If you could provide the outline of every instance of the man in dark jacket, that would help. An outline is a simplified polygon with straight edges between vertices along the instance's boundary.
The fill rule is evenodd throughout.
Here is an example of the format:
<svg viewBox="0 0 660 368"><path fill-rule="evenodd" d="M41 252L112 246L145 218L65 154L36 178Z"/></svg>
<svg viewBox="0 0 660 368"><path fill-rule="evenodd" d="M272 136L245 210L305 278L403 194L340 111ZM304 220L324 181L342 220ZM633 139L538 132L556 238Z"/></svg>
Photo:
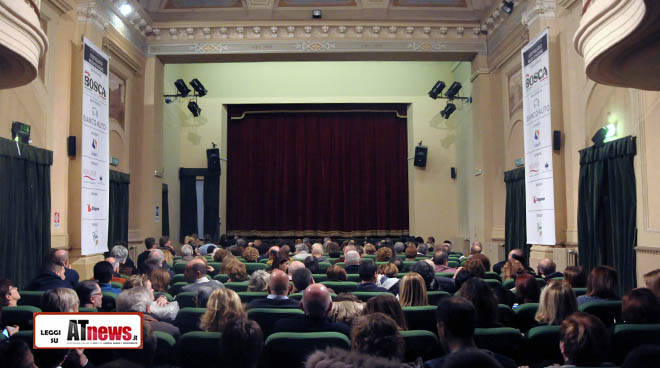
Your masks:
<svg viewBox="0 0 660 368"><path fill-rule="evenodd" d="M252 301L247 305L247 309L260 308L299 308L299 302L288 297L290 289L288 275L279 269L274 269L271 274L269 284L267 288L268 292L268 297L261 299L256 299Z"/></svg>
<svg viewBox="0 0 660 368"><path fill-rule="evenodd" d="M42 273L38 276L28 285L27 290L44 291L56 288L66 288L73 289L71 283L65 280L65 267L60 264L51 262L47 264Z"/></svg>
<svg viewBox="0 0 660 368"><path fill-rule="evenodd" d="M144 240L145 244L146 250L139 255L137 260L138 272L140 273L144 273L144 265L150 253L151 249L153 249L155 245L155 238L151 237L149 237Z"/></svg>
<svg viewBox="0 0 660 368"><path fill-rule="evenodd" d="M357 287L356 291L363 292L391 292L390 290L380 287L376 285L377 275L377 266L373 260L369 259L364 259L360 264L358 270L361 282Z"/></svg>
<svg viewBox="0 0 660 368"><path fill-rule="evenodd" d="M563 277L562 273L556 271L556 265L553 260L548 258L544 258L539 262L537 267L538 275L547 281L554 278L559 277Z"/></svg>

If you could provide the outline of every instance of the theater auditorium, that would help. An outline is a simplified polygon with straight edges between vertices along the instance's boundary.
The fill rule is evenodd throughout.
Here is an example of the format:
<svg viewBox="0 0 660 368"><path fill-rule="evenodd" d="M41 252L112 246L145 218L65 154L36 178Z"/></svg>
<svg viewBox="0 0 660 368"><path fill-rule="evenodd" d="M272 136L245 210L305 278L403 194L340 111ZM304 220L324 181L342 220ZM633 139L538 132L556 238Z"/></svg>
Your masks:
<svg viewBox="0 0 660 368"><path fill-rule="evenodd" d="M660 360L660 129L660 3L649 0L0 0L0 367L235 367L246 368L447 367L655 367Z"/></svg>

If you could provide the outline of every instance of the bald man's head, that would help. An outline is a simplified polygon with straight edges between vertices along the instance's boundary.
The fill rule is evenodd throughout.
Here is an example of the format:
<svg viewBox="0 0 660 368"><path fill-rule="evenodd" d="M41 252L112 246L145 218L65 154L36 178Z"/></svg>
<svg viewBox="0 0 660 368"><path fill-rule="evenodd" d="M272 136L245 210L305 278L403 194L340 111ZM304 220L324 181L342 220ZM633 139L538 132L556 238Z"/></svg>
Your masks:
<svg viewBox="0 0 660 368"><path fill-rule="evenodd" d="M537 270L540 275L543 276L547 276L552 274L556 272L556 265L553 260L548 258L543 258L538 264Z"/></svg>
<svg viewBox="0 0 660 368"><path fill-rule="evenodd" d="M199 279L205 276L207 272L207 266L205 262L200 259L196 258L191 260L187 263L184 271L184 275L187 281L194 282Z"/></svg>
<svg viewBox="0 0 660 368"><path fill-rule="evenodd" d="M298 269L305 268L305 266L303 262L297 261L292 261L288 266L288 274L289 276L293 275L293 272Z"/></svg>
<svg viewBox="0 0 660 368"><path fill-rule="evenodd" d="M268 287L269 294L284 296L288 295L289 289L289 280L288 275L279 269L272 270Z"/></svg>
<svg viewBox="0 0 660 368"><path fill-rule="evenodd" d="M329 291L325 285L321 284L312 284L305 289L302 300L302 307L305 314L314 319L321 319L326 318L332 306L332 300Z"/></svg>
<svg viewBox="0 0 660 368"><path fill-rule="evenodd" d="M511 260L516 259L520 261L522 258L523 260L524 253L522 249L514 249L510 251L508 256L508 260Z"/></svg>
<svg viewBox="0 0 660 368"><path fill-rule="evenodd" d="M56 263L66 267L67 266L69 261L68 252L67 250L59 249L60 250L56 250L53 254L53 258L51 261L54 263Z"/></svg>
<svg viewBox="0 0 660 368"><path fill-rule="evenodd" d="M105 259L105 261L111 263L113 267L113 271L116 272L118 272L119 268L119 263L116 258L112 257L109 257Z"/></svg>

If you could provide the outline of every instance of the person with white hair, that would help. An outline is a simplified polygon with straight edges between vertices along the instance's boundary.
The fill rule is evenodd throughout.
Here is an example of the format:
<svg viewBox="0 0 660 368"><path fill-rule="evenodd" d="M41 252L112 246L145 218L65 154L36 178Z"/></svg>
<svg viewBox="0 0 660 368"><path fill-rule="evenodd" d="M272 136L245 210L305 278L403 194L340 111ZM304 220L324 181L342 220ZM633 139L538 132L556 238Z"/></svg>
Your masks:
<svg viewBox="0 0 660 368"><path fill-rule="evenodd" d="M330 293L326 286L322 284L312 284L305 289L300 305L304 311L304 315L291 318L280 319L273 325L273 332L340 332L350 337L350 330L349 326L341 322L332 322L328 316L332 308L332 302Z"/></svg>
<svg viewBox="0 0 660 368"><path fill-rule="evenodd" d="M139 312L143 313L143 323L148 325L155 331L161 331L170 334L177 340L180 335L179 328L169 323L160 321L155 318L151 315L151 307L153 300L153 295L151 291L145 287L139 286L122 291L116 299L116 308L117 312Z"/></svg>
<svg viewBox="0 0 660 368"><path fill-rule="evenodd" d="M394 249L395 255L398 255L404 253L405 247L404 243L402 242L396 242L394 245Z"/></svg>
<svg viewBox="0 0 660 368"><path fill-rule="evenodd" d="M319 262L328 262L327 258L323 256L323 248L322 244L318 243L314 243L312 246L312 251L311 253L314 258Z"/></svg>
<svg viewBox="0 0 660 368"><path fill-rule="evenodd" d="M136 271L133 263L130 259L128 249L122 245L114 245L111 250L109 256L114 258L118 261L119 265L119 273L126 275L132 275Z"/></svg>
<svg viewBox="0 0 660 368"><path fill-rule="evenodd" d="M150 252L145 263L145 269L147 270L146 274L150 274L150 268L155 268L153 269L160 268L165 269L170 275L170 277L174 277L175 273L174 272L165 261L165 255L161 249L154 248Z"/></svg>
<svg viewBox="0 0 660 368"><path fill-rule="evenodd" d="M248 291L253 292L263 292L267 291L268 283L269 285L270 274L263 270L257 270L252 273L249 279L248 284Z"/></svg>
<svg viewBox="0 0 660 368"><path fill-rule="evenodd" d="M295 254L293 257L294 260L299 260L301 261L305 259L311 255L308 250L307 245L304 243L299 243L295 245Z"/></svg>
<svg viewBox="0 0 660 368"><path fill-rule="evenodd" d="M346 253L345 258L345 269L348 274L358 274L359 272L360 257L359 253L355 250L351 250Z"/></svg>
<svg viewBox="0 0 660 368"><path fill-rule="evenodd" d="M194 257L193 251L193 247L192 246L188 244L184 244L181 248L182 259L187 262L193 259Z"/></svg>

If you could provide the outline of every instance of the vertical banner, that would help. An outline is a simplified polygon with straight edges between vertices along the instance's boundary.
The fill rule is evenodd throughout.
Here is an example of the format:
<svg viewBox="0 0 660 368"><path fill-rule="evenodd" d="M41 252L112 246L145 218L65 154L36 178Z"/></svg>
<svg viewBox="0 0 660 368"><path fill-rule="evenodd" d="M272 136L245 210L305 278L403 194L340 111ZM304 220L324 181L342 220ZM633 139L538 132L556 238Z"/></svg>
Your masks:
<svg viewBox="0 0 660 368"><path fill-rule="evenodd" d="M81 251L82 255L97 254L107 251L109 192L109 103L108 99L109 67L109 60L107 56L87 39L83 39L82 112L81 153Z"/></svg>
<svg viewBox="0 0 660 368"><path fill-rule="evenodd" d="M525 167L527 243L532 244L552 245L556 244L552 150L552 133L550 99L549 60L548 35L546 30L537 38L524 47L521 51L522 55L523 99L524 133Z"/></svg>

